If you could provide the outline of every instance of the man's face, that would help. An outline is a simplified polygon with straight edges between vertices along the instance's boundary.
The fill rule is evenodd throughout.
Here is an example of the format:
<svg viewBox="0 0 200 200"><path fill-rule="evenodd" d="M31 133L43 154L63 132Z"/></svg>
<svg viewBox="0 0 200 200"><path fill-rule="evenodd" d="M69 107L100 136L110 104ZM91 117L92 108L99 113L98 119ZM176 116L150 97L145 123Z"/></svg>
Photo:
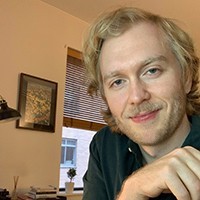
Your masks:
<svg viewBox="0 0 200 200"><path fill-rule="evenodd" d="M130 138L139 144L152 146L161 143L174 134L183 130L187 119L185 111L186 95L190 89L190 83L183 83L181 72L181 68L175 57L172 53L167 44L163 41L163 37L154 25L146 23L142 23L133 27L120 36L108 39L103 43L100 59L100 69L102 77L104 93L109 107L116 122L121 131L125 133Z"/></svg>

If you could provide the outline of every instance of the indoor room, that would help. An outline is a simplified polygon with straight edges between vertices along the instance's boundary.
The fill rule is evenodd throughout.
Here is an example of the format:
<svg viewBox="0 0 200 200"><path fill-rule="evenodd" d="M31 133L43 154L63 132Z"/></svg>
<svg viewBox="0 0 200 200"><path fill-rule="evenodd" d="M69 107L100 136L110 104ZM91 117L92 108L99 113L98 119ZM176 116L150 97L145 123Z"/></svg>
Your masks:
<svg viewBox="0 0 200 200"><path fill-rule="evenodd" d="M198 56L200 52L200 18L199 14L200 6L200 1L178 0L110 0L103 2L99 0L72 1L66 0L0 0L0 23L1 27L0 36L1 74L0 83L1 87L0 94L0 101L5 100L8 106L20 112L21 118L10 121L1 120L0 127L0 191L7 190L12 197L13 191L19 194L25 194L33 188L44 188L51 189L61 198L65 197L69 200L77 200L82 199L83 189L83 177L87 169L89 156L89 145L96 132L106 125L101 114L101 109L107 107L100 96L93 99L87 95L87 87L84 83L85 79L84 68L82 61L82 49L83 41L91 24L101 12L114 8L121 5L134 6L176 20L177 24L190 34L193 39ZM70 181L68 174L69 169L75 169L76 173L71 179L75 183L73 192L66 194L65 183ZM42 99L43 94L48 99ZM83 109L83 115L78 110ZM40 98L37 103L35 97ZM40 117L41 111L44 115Z"/></svg>

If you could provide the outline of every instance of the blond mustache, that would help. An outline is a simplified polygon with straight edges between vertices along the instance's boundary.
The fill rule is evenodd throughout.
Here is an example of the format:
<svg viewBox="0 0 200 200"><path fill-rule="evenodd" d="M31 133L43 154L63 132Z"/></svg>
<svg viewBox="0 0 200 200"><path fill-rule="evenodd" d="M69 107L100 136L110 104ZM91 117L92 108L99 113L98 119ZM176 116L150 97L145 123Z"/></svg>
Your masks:
<svg viewBox="0 0 200 200"><path fill-rule="evenodd" d="M133 117L138 115L142 113L149 113L154 111L159 110L163 108L163 104L161 103L152 103L146 102L142 104L141 104L138 106L133 106L127 110L129 111L126 112L126 116L129 117Z"/></svg>

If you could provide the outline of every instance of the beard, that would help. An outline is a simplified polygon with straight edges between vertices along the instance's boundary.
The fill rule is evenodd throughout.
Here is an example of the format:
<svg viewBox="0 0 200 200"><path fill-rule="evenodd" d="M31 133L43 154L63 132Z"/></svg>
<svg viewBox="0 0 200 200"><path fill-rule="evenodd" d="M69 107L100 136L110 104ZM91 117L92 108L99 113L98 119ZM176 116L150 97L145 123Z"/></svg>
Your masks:
<svg viewBox="0 0 200 200"><path fill-rule="evenodd" d="M166 102L151 103L153 102L145 102L137 106L132 105L130 109L125 109L122 114L122 118L120 119L113 115L114 120L118 128L122 133L126 135L135 142L140 145L150 146L154 146L162 143L169 138L174 134L181 124L185 115L186 111L186 100L184 94L176 94L171 100L168 108ZM134 125L131 119L131 116L135 116L142 112L148 113L149 112L153 112L158 111L158 115L155 120L148 123L140 124L138 129L137 124ZM167 108L169 109L167 113Z"/></svg>

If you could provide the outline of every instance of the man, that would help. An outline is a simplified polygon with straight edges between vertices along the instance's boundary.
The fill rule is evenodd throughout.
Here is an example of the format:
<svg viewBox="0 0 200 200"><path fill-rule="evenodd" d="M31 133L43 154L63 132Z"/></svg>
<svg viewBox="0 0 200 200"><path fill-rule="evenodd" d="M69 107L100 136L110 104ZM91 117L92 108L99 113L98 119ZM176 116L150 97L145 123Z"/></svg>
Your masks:
<svg viewBox="0 0 200 200"><path fill-rule="evenodd" d="M90 94L95 94L99 90L109 109L104 112L104 118L108 125L94 136L90 146L90 156L88 169L84 177L84 200L130 200L163 199L194 200L200 199L200 153L197 149L200 149L200 119L198 115L200 111L200 96L198 88L199 76L199 60L195 53L192 41L187 34L170 20L135 8L128 7L115 10L100 17L92 26L84 47L84 61L91 80L88 90Z"/></svg>

